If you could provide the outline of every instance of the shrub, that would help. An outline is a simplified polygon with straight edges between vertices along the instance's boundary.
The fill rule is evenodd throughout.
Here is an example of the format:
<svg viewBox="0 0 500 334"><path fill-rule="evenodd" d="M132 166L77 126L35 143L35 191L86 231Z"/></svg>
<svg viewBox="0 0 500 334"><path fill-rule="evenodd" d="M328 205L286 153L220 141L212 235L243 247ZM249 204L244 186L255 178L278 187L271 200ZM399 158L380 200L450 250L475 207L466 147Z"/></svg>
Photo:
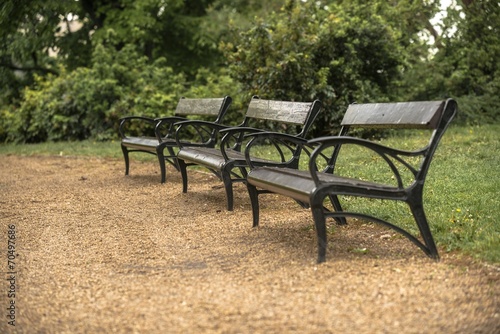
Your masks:
<svg viewBox="0 0 500 334"><path fill-rule="evenodd" d="M242 33L239 44L235 46L229 43L222 45L228 60L234 78L241 83L244 96L258 95L267 98L301 101L322 100L324 108L315 125L315 136L326 134L337 133L342 113L349 103L356 102L382 101L389 98L391 91L391 85L399 75L400 56L398 38L389 25L369 6L333 5L329 7L323 7L314 2L303 3L290 1L280 13L272 13L266 21L257 20L254 27Z"/></svg>
<svg viewBox="0 0 500 334"><path fill-rule="evenodd" d="M5 133L6 140L25 142L37 142L49 140L79 140L89 138L101 140L117 137L118 118L126 115L135 114L154 117L171 113L180 97L185 90L185 77L181 74L175 74L171 68L166 66L165 59L161 58L151 63L144 57L139 56L133 46L126 46L119 51L99 45L94 50L92 68L80 67L70 73L61 68L61 74L57 77L36 78L36 85L32 88L27 88L24 93L24 98L18 110L5 110L1 112L9 118L1 124L0 134Z"/></svg>

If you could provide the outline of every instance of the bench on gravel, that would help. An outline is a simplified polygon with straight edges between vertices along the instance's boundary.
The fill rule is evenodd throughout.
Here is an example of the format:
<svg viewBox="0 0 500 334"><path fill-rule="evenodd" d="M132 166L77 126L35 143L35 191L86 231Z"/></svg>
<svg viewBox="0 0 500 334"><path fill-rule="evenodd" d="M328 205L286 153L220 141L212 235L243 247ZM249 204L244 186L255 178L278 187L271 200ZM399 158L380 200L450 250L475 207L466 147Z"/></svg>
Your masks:
<svg viewBox="0 0 500 334"><path fill-rule="evenodd" d="M175 169L179 170L176 155L178 150L178 146L175 137L175 123L181 121L185 121L191 116L207 116L213 118L216 125L221 123L232 101L231 97L227 96L222 98L181 98L178 103L173 116L160 118L154 118L139 116L128 116L120 119L119 131L121 136L121 146L125 162L125 175L129 175L129 152L142 152L157 155L160 166L161 174L161 183L165 183L166 179L166 162L170 163ZM191 135L195 134L197 137L197 145L205 147L214 147L216 143L216 134L214 130L201 127L196 127ZM151 126L151 133L140 136L127 136L127 129L133 125L133 122L142 122ZM184 146L190 145L190 141L182 141Z"/></svg>
<svg viewBox="0 0 500 334"><path fill-rule="evenodd" d="M188 184L187 167L195 165L201 166L209 170L222 180L225 188L227 204L227 210L233 211L233 184L237 182L245 182L247 173L247 163L242 149L248 140L245 135L249 133L261 132L268 128L279 129L283 132L287 132L297 138L304 138L321 108L321 104L318 100L311 102L298 102L265 100L254 96L249 103L243 122L235 127L226 127L219 125L214 125L214 129L218 130L222 138L220 146L215 148L188 146L183 145L178 138L178 144L181 148L177 156L179 166L183 181L183 192L186 193ZM188 127L207 123L196 121L177 122L178 127L177 131L178 135ZM297 161L293 159L287 163L286 157L282 155L282 163L288 167L297 168ZM294 155L300 154L297 150Z"/></svg>
<svg viewBox="0 0 500 334"><path fill-rule="evenodd" d="M307 207L311 208L318 240L318 263L325 262L327 242L326 218L333 218L339 224L346 224L346 216L367 220L384 225L402 234L432 258L440 259L424 210L423 201L423 192L427 174L434 154L441 138L457 111L457 103L453 100L449 99L444 101L359 104L350 105L345 114L339 136L325 137L307 141L284 137L277 134L251 134L252 138L246 147L245 154L250 170L247 176L247 187L251 199L254 228L259 224L259 195L265 193L276 193L290 197ZM338 196L349 196L405 202L409 207L420 233L420 239L398 226L372 214L344 211ZM253 164L252 151L266 141L279 141L288 140L303 148L303 152L310 153L308 166L298 170L270 164L265 166ZM415 132L423 139L422 147L415 150L404 150L348 135L353 128L421 129ZM342 175L342 162L347 163L340 153L355 147L362 148L360 152L356 151L355 157L362 157L369 152L378 157L387 170L382 182L358 176L354 177ZM373 165L372 158L367 158L368 164ZM346 160L357 161L351 155ZM375 174L382 174L382 170L376 169Z"/></svg>

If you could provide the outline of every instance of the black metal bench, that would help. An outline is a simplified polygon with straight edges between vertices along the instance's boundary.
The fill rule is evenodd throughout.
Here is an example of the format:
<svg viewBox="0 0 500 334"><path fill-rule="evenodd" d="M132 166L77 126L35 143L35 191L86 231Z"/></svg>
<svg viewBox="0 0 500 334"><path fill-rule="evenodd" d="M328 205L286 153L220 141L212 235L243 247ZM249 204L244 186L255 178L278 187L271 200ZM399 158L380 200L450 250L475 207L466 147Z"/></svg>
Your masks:
<svg viewBox="0 0 500 334"><path fill-rule="evenodd" d="M325 261L327 244L326 217L334 218L339 224L346 224L346 216L369 220L389 227L402 234L425 252L430 258L439 259L438 252L425 215L423 203L423 191L427 173L435 151L441 138L457 111L457 103L450 99L445 101L392 103L354 104L349 106L343 119L339 136L319 138L308 141L293 139L294 144L303 148L302 152L310 152L308 170L298 170L269 165L265 166L258 166L252 163L252 151L265 140L277 141L292 140L275 134L252 134L253 138L246 147L245 154L250 170L247 176L247 186L252 203L253 225L259 225L259 195L263 193L276 193L290 197L311 208L318 239L318 263ZM343 211L338 195L390 200L407 202L420 233L421 240L405 230L383 219L361 213ZM386 162L392 177L385 182L368 181L358 178L338 176L341 146L346 149L346 145L357 145L372 152ZM395 129L429 129L431 139L420 149L408 151L384 146L379 143L347 135L351 128L375 128L379 127Z"/></svg>
<svg viewBox="0 0 500 334"><path fill-rule="evenodd" d="M264 126L258 128L253 125L257 124L261 125L265 122L270 122L276 126L282 128L287 126L296 130L293 136L297 138L304 138L321 108L321 101L305 102L273 101L253 97L248 107L244 120L238 127L225 127L217 124L213 127L223 136L219 147L213 148L186 146L178 142L181 147L177 157L183 181L183 193L187 192L188 179L187 174L187 166L197 165L209 169L223 181L226 193L227 205L227 210L233 211L233 182L245 182L247 173L247 164L244 154L241 150L247 140L245 134L263 131ZM181 133L186 127L206 124L206 122L192 121L178 122L177 134ZM293 168L297 167L295 159L288 164L284 159L283 163L288 167Z"/></svg>
<svg viewBox="0 0 500 334"><path fill-rule="evenodd" d="M178 146L175 137L175 122L184 121L190 116L207 116L215 118L214 124L220 124L224 117L232 101L231 97L227 96L222 98L181 98L177 104L174 116L159 118L152 118L140 116L128 116L120 119L119 131L121 136L121 146L125 162L125 175L129 175L129 152L142 152L157 155L159 161L161 172L161 183L166 182L166 161L179 170L175 150ZM196 145L207 147L214 147L216 143L216 133L211 129L200 127L196 127L194 134L198 136ZM127 136L126 132L132 122L145 122L151 125L154 129L153 133L143 136ZM183 145L186 146L191 142L183 139ZM165 149L169 152L165 155Z"/></svg>

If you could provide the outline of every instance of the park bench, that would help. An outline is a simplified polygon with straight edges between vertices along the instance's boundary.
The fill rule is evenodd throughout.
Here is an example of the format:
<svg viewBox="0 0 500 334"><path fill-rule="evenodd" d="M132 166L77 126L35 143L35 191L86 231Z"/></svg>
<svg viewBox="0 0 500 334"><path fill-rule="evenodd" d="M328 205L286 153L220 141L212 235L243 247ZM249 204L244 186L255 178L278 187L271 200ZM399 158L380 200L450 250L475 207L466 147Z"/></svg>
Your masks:
<svg viewBox="0 0 500 334"><path fill-rule="evenodd" d="M445 101L360 104L353 104L349 106L342 121L339 136L324 137L306 141L274 134L252 134L252 140L246 145L245 154L250 170L247 176L247 187L251 201L254 227L259 225L259 194L274 193L284 195L293 199L311 209L318 240L318 263L325 262L327 242L326 218L332 218L339 224L346 224L346 216L370 221L384 225L402 234L421 249L431 258L440 259L424 210L423 201L423 193L426 177L435 151L441 138L457 111L457 103L453 100L449 99ZM343 211L339 196L348 196L405 202L409 207L420 233L420 239L397 225L374 215L358 212ZM310 152L308 166L299 170L271 164L265 166L252 164L252 150L267 141L279 141L289 140L298 146L302 146L302 152ZM383 181L366 180L360 177L340 176L341 148L343 153L347 148L360 147L367 151L356 154L371 152L378 157L388 169L387 179ZM376 142L349 135L354 128L420 129L417 133L424 141L421 148L409 150L386 146Z"/></svg>
<svg viewBox="0 0 500 334"><path fill-rule="evenodd" d="M175 123L181 121L185 121L191 116L207 116L215 119L213 124L220 124L224 117L232 101L231 97L227 96L222 98L181 98L178 103L173 116L158 118L154 118L139 116L128 116L120 119L119 131L121 136L121 146L125 162L125 175L129 175L129 152L142 152L157 155L160 166L161 174L161 183L165 183L166 179L166 162L170 163L177 170L179 170L176 155L178 150L175 135ZM216 143L216 134L214 130L201 127L196 127L191 135L198 135L196 144L205 147L214 147ZM127 129L133 126L133 122L144 122L150 126L150 133L142 136L127 136ZM184 146L190 145L190 140L181 140Z"/></svg>
<svg viewBox="0 0 500 334"><path fill-rule="evenodd" d="M233 127L225 127L221 125L214 125L214 129L218 130L222 137L220 146L215 148L189 146L184 146L178 139L178 143L181 148L177 156L179 166L183 182L183 192L186 193L188 184L187 167L197 165L206 168L215 174L223 183L225 188L227 204L227 210L233 211L233 184L237 182L245 182L247 173L247 163L242 149L247 141L245 134L265 131L262 129L268 129L274 125L274 129L281 129L297 138L304 138L321 108L321 104L318 100L311 102L300 102L265 100L254 96L250 102L243 121L240 125ZM178 122L177 134L181 133L187 127L195 125L206 124L206 122L192 121ZM296 160L292 160L290 163L282 162L288 167L297 168Z"/></svg>

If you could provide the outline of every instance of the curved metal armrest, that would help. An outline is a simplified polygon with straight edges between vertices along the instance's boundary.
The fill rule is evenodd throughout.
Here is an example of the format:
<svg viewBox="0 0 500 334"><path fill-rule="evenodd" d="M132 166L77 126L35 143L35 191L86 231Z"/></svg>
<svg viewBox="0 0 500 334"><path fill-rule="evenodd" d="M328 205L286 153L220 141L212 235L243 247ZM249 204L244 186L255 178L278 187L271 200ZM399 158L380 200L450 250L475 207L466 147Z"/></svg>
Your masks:
<svg viewBox="0 0 500 334"><path fill-rule="evenodd" d="M125 125L130 121L135 121L133 120L139 121L143 121L148 123L153 124L156 122L154 118L143 116L126 116L119 119L120 123L119 127L119 131L121 138L126 138L125 129Z"/></svg>
<svg viewBox="0 0 500 334"><path fill-rule="evenodd" d="M155 121L161 123L165 123L178 122L188 120L184 117L176 116L169 116L165 117L155 118Z"/></svg>
<svg viewBox="0 0 500 334"><path fill-rule="evenodd" d="M236 143L231 148L239 151L244 138L247 134L263 132L263 130L251 127L238 126L234 127L228 127L218 132L223 136L221 142L221 147L228 147L230 139L234 139Z"/></svg>
<svg viewBox="0 0 500 334"><path fill-rule="evenodd" d="M320 144L322 146L329 147L341 144L355 144L363 146L375 150L382 150L392 155L417 156L422 154L422 151L409 151L396 149L368 140L355 137L345 136L330 136L328 137L322 137L309 140L309 144L310 143Z"/></svg>
<svg viewBox="0 0 500 334"><path fill-rule="evenodd" d="M328 161L328 167L322 171L334 172L336 161L341 145L348 144L361 146L369 149L373 151L383 158L391 169L398 182L398 187L403 188L403 184L401 175L391 158L401 163L412 172L415 177L419 171L409 164L406 160L402 159L402 156L412 157L424 155L427 150L427 147L416 151L409 151L392 148L375 142L359 138L346 136L338 136L336 137L323 137L315 139L309 141L309 143L319 145L313 152L309 164L309 168L312 178L318 186L320 182L317 173L317 158L320 156L324 158L325 156L322 152L326 149L333 146L336 147L332 157Z"/></svg>
<svg viewBox="0 0 500 334"><path fill-rule="evenodd" d="M263 130L257 128L241 126L235 126L231 127L227 127L219 132L222 134L226 134L231 133L231 134L238 133L248 133L263 132Z"/></svg>
<svg viewBox="0 0 500 334"><path fill-rule="evenodd" d="M252 133L244 136L247 138L251 138L245 148L245 158L248 165L251 169L255 168L255 159L252 159L252 153L251 155L252 148L259 145L259 144L267 141L275 148L281 161L270 161L264 163L266 166L287 167L298 167L298 163L300 155L303 150L309 155L312 150L312 147L306 139L288 134L274 132L262 131L260 132ZM284 147L291 153L291 158L287 159L283 150ZM259 165L264 165L261 162Z"/></svg>
<svg viewBox="0 0 500 334"><path fill-rule="evenodd" d="M175 123L181 121L186 120L186 118L177 116L169 116L165 117L157 118L155 120L156 124L155 129L155 134L158 139L160 142L165 138L173 138L175 135Z"/></svg>
<svg viewBox="0 0 500 334"><path fill-rule="evenodd" d="M226 150L229 149L240 152L242 147L244 139L247 134L263 132L263 130L251 127L239 126L232 127L228 127L220 131L220 133L222 136L221 143L220 147L221 153L227 162L229 159Z"/></svg>
<svg viewBox="0 0 500 334"><path fill-rule="evenodd" d="M255 138L251 141L255 141L255 142L263 140L267 138L272 139L270 138L277 139L281 139L289 141L295 143L299 145L304 145L309 142L309 141L303 138L293 135L284 133L268 131L262 131L261 129L261 131L245 135L245 137L251 137ZM246 146L252 146L256 144L257 143L252 143Z"/></svg>
<svg viewBox="0 0 500 334"><path fill-rule="evenodd" d="M197 120L183 120L185 121L177 122L173 125L177 127L175 134L175 138L178 146L181 147L187 143L182 141L182 133L186 128L191 127L194 132L199 136L199 141L190 145L195 146L205 146L215 144L216 139L218 132L224 129L228 127L227 126L214 122L209 121Z"/></svg>

